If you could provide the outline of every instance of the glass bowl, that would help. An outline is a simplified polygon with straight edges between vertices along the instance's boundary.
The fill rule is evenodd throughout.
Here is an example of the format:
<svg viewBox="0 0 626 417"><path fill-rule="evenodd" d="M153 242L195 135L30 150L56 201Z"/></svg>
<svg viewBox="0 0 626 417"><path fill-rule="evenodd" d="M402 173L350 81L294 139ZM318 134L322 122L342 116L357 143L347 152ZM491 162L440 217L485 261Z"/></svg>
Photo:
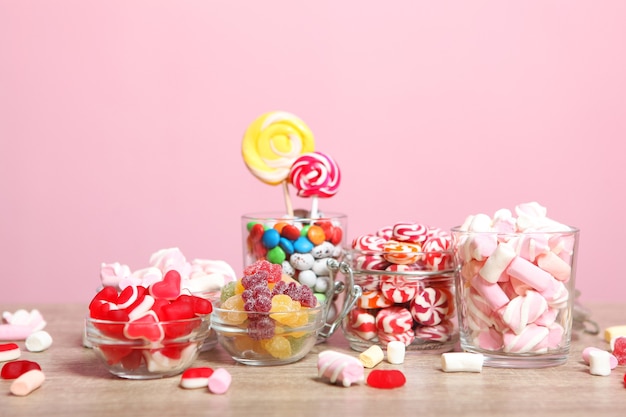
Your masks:
<svg viewBox="0 0 626 417"><path fill-rule="evenodd" d="M320 305L310 308L305 308L296 312L249 312L241 310L229 310L218 307L214 307L212 314L212 328L216 332L219 344L228 352L235 361L249 365L258 365L263 366L289 364L299 360L306 356L317 342L318 334L324 325L324 305Z"/></svg>
<svg viewBox="0 0 626 417"><path fill-rule="evenodd" d="M187 319L168 321L144 322L125 322L104 320L87 317L85 321L85 338L108 371L117 376L128 379L152 379L168 377L178 375L188 368L194 362L209 334L211 326L210 314Z"/></svg>

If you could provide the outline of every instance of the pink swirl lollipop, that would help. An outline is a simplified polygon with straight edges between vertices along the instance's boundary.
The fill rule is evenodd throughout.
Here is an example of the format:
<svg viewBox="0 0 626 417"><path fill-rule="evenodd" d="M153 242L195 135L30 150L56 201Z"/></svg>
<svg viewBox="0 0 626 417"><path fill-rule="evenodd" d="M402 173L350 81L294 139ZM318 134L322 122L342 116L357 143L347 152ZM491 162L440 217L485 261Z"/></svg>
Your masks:
<svg viewBox="0 0 626 417"><path fill-rule="evenodd" d="M311 217L317 217L317 197L326 198L334 196L338 190L341 178L339 167L331 157L321 152L312 152L301 155L292 165L289 174L289 180L297 190L298 197L313 197Z"/></svg>

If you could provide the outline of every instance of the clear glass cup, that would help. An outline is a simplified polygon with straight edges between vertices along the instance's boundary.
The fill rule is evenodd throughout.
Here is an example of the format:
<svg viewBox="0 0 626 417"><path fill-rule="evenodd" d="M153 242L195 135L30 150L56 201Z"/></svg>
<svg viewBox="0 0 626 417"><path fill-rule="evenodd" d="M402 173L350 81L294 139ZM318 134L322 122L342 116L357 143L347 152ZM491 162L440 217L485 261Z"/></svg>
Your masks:
<svg viewBox="0 0 626 417"><path fill-rule="evenodd" d="M362 294L343 320L342 327L343 332L353 350L363 351L376 344L385 349L389 341L396 340L404 342L407 351L430 353L440 353L453 350L458 341L458 329L456 318L453 251L414 252L409 253L395 252L391 254L384 252L357 250L347 250L344 260L354 284L362 289ZM402 264L395 263L395 257L403 258Z"/></svg>
<svg viewBox="0 0 626 417"><path fill-rule="evenodd" d="M307 214L296 211L295 217L288 217L282 212L261 212L245 214L241 217L241 224L243 247L243 261L244 267L252 264L258 260L265 259L275 264L281 264L284 272L302 284L310 287L325 308L325 319L330 319L337 314L337 308L334 302L337 296L335 280L331 276L328 264L329 260L341 261L346 244L348 220L347 215L339 213L322 213L316 218L311 218Z"/></svg>
<svg viewBox="0 0 626 417"><path fill-rule="evenodd" d="M563 231L532 231L509 233L465 231L456 226L452 231L456 275L457 299L461 349L469 352L482 353L485 358L485 366L519 368L534 368L560 365L566 362L570 349L575 288L576 259L578 250L579 230L572 227Z"/></svg>

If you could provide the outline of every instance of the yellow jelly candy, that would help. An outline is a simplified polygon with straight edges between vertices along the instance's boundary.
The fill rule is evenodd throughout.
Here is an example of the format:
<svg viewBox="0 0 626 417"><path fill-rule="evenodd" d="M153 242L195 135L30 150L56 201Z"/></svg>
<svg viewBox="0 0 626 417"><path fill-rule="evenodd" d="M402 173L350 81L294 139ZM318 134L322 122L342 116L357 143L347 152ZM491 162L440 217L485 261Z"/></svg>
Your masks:
<svg viewBox="0 0 626 417"><path fill-rule="evenodd" d="M280 324L292 327L299 327L307 324L308 320L306 312L302 310L300 302L292 300L288 295L283 294L279 294L272 297L272 307L270 311L270 317Z"/></svg>
<svg viewBox="0 0 626 417"><path fill-rule="evenodd" d="M225 322L232 325L237 325L242 323L246 320L248 316L244 311L244 301L239 293L225 300L219 308L230 311L225 311L221 313L220 318Z"/></svg>
<svg viewBox="0 0 626 417"><path fill-rule="evenodd" d="M262 340L261 343L266 350L274 357L280 359L284 359L289 358L292 354L291 344L287 338L280 336L275 336L270 339Z"/></svg>

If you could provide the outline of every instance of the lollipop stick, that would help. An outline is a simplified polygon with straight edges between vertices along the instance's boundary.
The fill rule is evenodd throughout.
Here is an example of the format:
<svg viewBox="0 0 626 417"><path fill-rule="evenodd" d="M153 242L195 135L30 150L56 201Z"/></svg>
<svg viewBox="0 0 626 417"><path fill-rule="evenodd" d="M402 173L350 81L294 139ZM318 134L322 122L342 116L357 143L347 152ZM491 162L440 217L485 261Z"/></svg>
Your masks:
<svg viewBox="0 0 626 417"><path fill-rule="evenodd" d="M318 210L318 197L314 195L313 197L312 195L312 204L310 216L313 219L315 219L319 217Z"/></svg>
<svg viewBox="0 0 626 417"><path fill-rule="evenodd" d="M287 213L290 218L294 218L294 214L292 204L288 187L288 183L286 180L282 182L283 186L283 191L285 202Z"/></svg>

